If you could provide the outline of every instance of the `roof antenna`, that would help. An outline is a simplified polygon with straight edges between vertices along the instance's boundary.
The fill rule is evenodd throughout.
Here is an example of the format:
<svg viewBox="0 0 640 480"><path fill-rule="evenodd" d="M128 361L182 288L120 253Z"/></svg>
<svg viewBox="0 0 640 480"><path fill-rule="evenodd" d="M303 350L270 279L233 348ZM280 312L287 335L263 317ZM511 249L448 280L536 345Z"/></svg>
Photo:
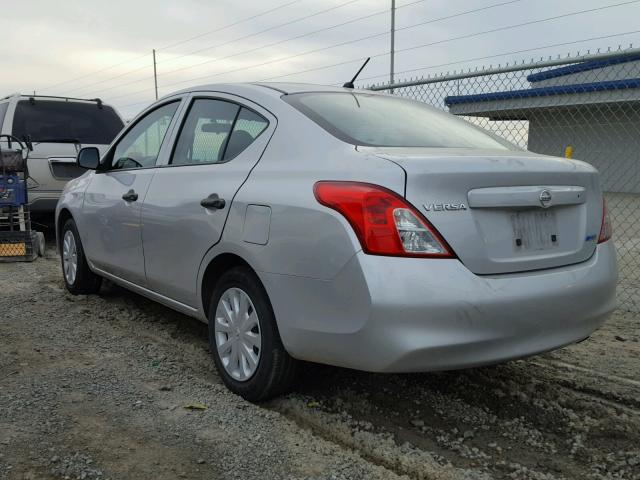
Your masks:
<svg viewBox="0 0 640 480"><path fill-rule="evenodd" d="M367 58L363 64L354 76L351 81L347 82L343 84L343 88L348 88L353 89L354 87L354 83L361 72L365 67L370 60L371 57L367 57Z"/></svg>

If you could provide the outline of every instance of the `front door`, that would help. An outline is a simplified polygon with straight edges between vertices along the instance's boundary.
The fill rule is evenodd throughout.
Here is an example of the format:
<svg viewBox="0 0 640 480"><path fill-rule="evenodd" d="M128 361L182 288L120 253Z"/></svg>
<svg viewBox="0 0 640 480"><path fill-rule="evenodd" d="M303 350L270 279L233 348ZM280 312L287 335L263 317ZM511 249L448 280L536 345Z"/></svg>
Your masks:
<svg viewBox="0 0 640 480"><path fill-rule="evenodd" d="M161 151L162 144L180 101L174 101L156 108L136 122L117 142L107 154L99 170L94 174L86 191L83 209L86 236L83 240L88 257L97 268L139 285L146 285L142 247L140 217L141 206L155 172L156 162Z"/></svg>
<svg viewBox="0 0 640 480"><path fill-rule="evenodd" d="M275 124L275 119L258 107L236 102L232 97L216 98L197 97L192 100L177 138L173 153L167 165L157 168L144 202L142 216L142 230L147 278L151 289L172 299L190 306L196 307L196 282L199 266L207 251L219 241L234 196L265 149Z"/></svg>

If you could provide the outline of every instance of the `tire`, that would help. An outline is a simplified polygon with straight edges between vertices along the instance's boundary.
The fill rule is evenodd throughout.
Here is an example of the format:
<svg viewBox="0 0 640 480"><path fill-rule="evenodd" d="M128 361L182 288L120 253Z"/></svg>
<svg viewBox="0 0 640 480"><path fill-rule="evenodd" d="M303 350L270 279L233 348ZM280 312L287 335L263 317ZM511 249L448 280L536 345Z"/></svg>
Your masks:
<svg viewBox="0 0 640 480"><path fill-rule="evenodd" d="M46 243L44 233L40 232L36 232L37 242L37 252L39 257L43 257L45 256L46 248Z"/></svg>
<svg viewBox="0 0 640 480"><path fill-rule="evenodd" d="M98 293L102 282L102 278L91 271L88 265L77 229L73 219L68 219L62 228L61 237L60 253L63 277L67 290L74 295ZM66 260L73 258L73 252L75 252L75 258L76 266L74 275L70 274ZM70 242L66 245L65 246L65 242Z"/></svg>
<svg viewBox="0 0 640 480"><path fill-rule="evenodd" d="M208 317L210 349L217 369L225 385L233 392L252 402L262 401L279 395L289 390L295 380L298 364L286 351L281 340L272 308L266 292L258 277L250 268L241 266L230 269L221 276L212 293ZM243 324L233 322L234 315L246 311L238 316L245 319ZM237 297L240 307L236 311L234 301ZM249 301L242 301L242 294L246 295ZM239 333L234 327L241 327ZM253 365L249 362L253 358Z"/></svg>

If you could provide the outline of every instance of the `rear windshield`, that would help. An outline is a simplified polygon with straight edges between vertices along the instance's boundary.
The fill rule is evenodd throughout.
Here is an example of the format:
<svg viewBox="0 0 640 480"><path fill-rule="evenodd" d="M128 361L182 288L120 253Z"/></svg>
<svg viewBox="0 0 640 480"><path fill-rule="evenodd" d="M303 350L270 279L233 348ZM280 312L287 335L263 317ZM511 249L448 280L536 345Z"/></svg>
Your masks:
<svg viewBox="0 0 640 480"><path fill-rule="evenodd" d="M362 93L323 92L287 95L282 98L313 120L326 130L343 141L356 145L388 147L430 147L453 148L514 149L510 144L459 118L419 102L396 97Z"/></svg>
<svg viewBox="0 0 640 480"><path fill-rule="evenodd" d="M36 98L35 101L24 100L17 102L13 123L13 135L21 139L30 134L32 142L77 142L87 144L110 144L114 137L123 128L123 123L112 108L104 105L100 109L96 103L63 101L40 100Z"/></svg>

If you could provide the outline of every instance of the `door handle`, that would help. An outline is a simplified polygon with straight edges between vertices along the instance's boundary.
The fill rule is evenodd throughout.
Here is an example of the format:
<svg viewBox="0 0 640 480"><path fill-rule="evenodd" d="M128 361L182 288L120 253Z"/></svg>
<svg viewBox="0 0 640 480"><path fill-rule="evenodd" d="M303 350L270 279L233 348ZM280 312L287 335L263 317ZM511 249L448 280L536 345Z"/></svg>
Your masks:
<svg viewBox="0 0 640 480"><path fill-rule="evenodd" d="M137 200L138 198L138 194L132 189L129 190L129 191L122 195L122 199L128 202L132 202Z"/></svg>
<svg viewBox="0 0 640 480"><path fill-rule="evenodd" d="M226 204L225 200L221 198L215 192L206 198L201 200L200 204L205 208L210 209L215 209L215 210L224 208Z"/></svg>

